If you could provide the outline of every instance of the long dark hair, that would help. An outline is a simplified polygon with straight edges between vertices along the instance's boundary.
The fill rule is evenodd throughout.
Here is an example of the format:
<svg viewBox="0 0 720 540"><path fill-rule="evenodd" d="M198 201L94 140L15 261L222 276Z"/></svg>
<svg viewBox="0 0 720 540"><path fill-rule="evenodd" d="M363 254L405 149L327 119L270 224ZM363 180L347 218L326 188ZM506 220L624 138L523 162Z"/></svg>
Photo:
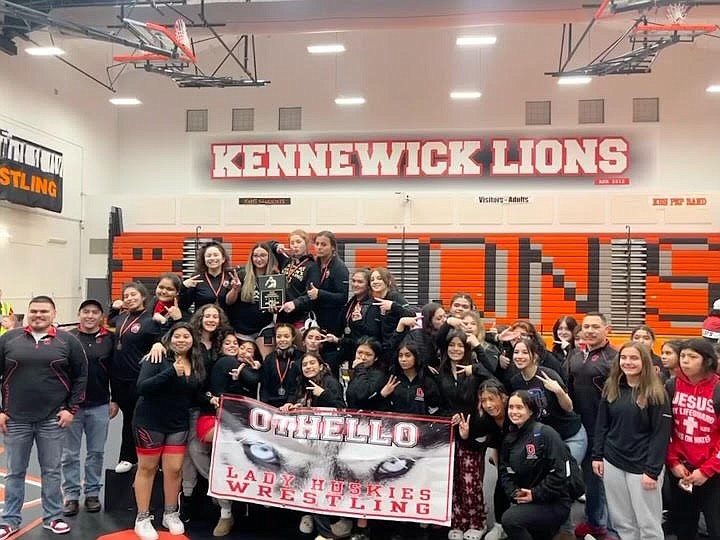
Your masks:
<svg viewBox="0 0 720 540"><path fill-rule="evenodd" d="M199 249L195 263L195 274L203 274L208 271L205 261L205 253L209 248L214 247L220 251L224 259L225 259L221 267L223 272L227 271L230 265L228 254L224 246L218 242L212 241L205 244Z"/></svg>
<svg viewBox="0 0 720 540"><path fill-rule="evenodd" d="M441 345L442 349L442 357L440 367L440 371L452 376L451 372L454 368L448 354L449 345L453 338L458 338L462 343L465 350L463 359L459 364L464 366L472 364L472 350L467 341L467 335L463 330L457 329L453 329L448 332L445 342Z"/></svg>
<svg viewBox="0 0 720 540"><path fill-rule="evenodd" d="M553 339L553 343L552 352L558 355L562 358L575 348L574 339L576 327L578 329L578 322L573 316L565 315L557 319L554 324L552 329ZM573 337L570 339L569 346L565 349L562 348L558 334L559 327L564 322Z"/></svg>
<svg viewBox="0 0 720 540"><path fill-rule="evenodd" d="M415 366L416 376L419 383L422 387L425 378L426 368L424 357L415 342L410 339L405 338L400 344L395 352L393 362L390 370L391 374L398 376L403 374L403 370L399 364L398 356L401 349L405 348L412 354L415 360Z"/></svg>
<svg viewBox="0 0 720 540"><path fill-rule="evenodd" d="M211 334L211 338L212 347L216 352L220 350L220 345L223 338L219 339L224 330L230 329L230 324L226 314L222 308L217 304L213 303L205 304L196 310L189 321L190 325L199 339L202 337L202 320L206 311L211 308L213 308L217 310L219 314L219 320L217 328Z"/></svg>
<svg viewBox="0 0 720 540"><path fill-rule="evenodd" d="M193 342L192 346L189 352L189 357L193 373L198 380L202 382L206 376L202 351L200 347L200 339L190 323L181 321L174 324L170 329L163 337L161 342L167 351L168 357L174 358L174 353L170 346L172 337L175 332L181 329L185 329L191 334Z"/></svg>
<svg viewBox="0 0 720 540"><path fill-rule="evenodd" d="M422 307L421 312L423 318L422 321L422 329L430 334L434 336L438 332L433 328L432 321L436 312L440 309L444 309L442 305L438 303L434 302L430 302Z"/></svg>

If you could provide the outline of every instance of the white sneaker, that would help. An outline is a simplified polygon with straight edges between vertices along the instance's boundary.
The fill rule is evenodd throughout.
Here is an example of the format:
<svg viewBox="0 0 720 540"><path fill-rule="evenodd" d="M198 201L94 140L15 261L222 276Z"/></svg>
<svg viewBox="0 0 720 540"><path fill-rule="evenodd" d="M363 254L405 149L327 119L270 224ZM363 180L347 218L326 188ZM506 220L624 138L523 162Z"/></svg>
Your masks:
<svg viewBox="0 0 720 540"><path fill-rule="evenodd" d="M501 524L495 523L492 529L486 533L484 540L502 540L508 537L507 536Z"/></svg>
<svg viewBox="0 0 720 540"><path fill-rule="evenodd" d="M163 513L162 526L168 529L171 535L180 535L184 534L185 530L184 525L180 518L179 513L180 512L176 511L171 513Z"/></svg>
<svg viewBox="0 0 720 540"><path fill-rule="evenodd" d="M120 474L129 472L132 468L133 464L127 461L120 461L116 466L115 468L115 472Z"/></svg>
<svg viewBox="0 0 720 540"><path fill-rule="evenodd" d="M134 530L135 534L142 540L156 540L160 537L152 524L152 516L141 520L136 520Z"/></svg>
<svg viewBox="0 0 720 540"><path fill-rule="evenodd" d="M448 532L448 540L463 540L463 536L464 534L462 530L458 529L450 529Z"/></svg>
<svg viewBox="0 0 720 540"><path fill-rule="evenodd" d="M313 532L314 528L314 522L312 516L308 515L303 515L301 519L298 527L300 532L304 534L309 534Z"/></svg>

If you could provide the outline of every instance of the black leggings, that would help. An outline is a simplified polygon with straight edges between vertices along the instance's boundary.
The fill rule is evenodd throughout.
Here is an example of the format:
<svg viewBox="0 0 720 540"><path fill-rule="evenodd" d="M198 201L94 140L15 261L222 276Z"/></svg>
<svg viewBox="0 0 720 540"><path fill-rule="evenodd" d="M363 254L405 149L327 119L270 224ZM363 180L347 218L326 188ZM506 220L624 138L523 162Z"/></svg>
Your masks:
<svg viewBox="0 0 720 540"><path fill-rule="evenodd" d="M124 381L115 379L112 383L113 400L117 402L123 416L122 437L119 461L126 461L133 464L137 463L137 456L135 446L135 440L133 426L134 411L138 399L137 392L137 381Z"/></svg>
<svg viewBox="0 0 720 540"><path fill-rule="evenodd" d="M693 487L693 492L689 493L678 486L678 478L672 475L669 478L671 486L670 516L673 527L678 540L695 540L697 534L699 515L702 510L705 517L710 540L720 540L720 478L717 474L709 478L705 484Z"/></svg>
<svg viewBox="0 0 720 540"><path fill-rule="evenodd" d="M570 502L559 502L552 503L533 503L513 504L504 514L502 518L502 525L509 540L551 540L559 528L568 518L570 511Z"/></svg>

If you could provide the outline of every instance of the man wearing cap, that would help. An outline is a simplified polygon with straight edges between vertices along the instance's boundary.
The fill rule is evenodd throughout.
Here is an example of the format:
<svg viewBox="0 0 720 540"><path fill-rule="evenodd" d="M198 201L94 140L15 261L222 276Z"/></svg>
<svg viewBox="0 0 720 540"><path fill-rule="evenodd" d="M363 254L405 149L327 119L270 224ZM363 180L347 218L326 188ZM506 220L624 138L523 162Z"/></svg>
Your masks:
<svg viewBox="0 0 720 540"><path fill-rule="evenodd" d="M86 511L93 513L100 511L101 507L99 496L102 485L102 476L105 444L107 439L109 422L118 412L118 405L110 400L109 371L113 353L114 335L102 326L103 308L98 300L88 299L81 303L79 310L79 325L68 332L78 338L84 349L88 362L88 378L86 396L66 434L65 446L62 457L63 494L65 499L63 510L64 516L75 516L79 511L79 503L81 491L80 470L82 433L85 432L86 444L84 491Z"/></svg>
<svg viewBox="0 0 720 540"><path fill-rule="evenodd" d="M716 299L708 316L704 321L702 327L702 336L709 340L717 343L720 342L720 299Z"/></svg>
<svg viewBox="0 0 720 540"><path fill-rule="evenodd" d="M85 397L87 378L87 360L82 346L77 338L64 331L56 329L53 323L56 315L55 304L49 296L36 296L30 302L27 313L27 327L13 329L0 336L0 376L2 380L2 408L0 412L0 432L5 435L4 441L8 469L5 480L5 503L0 522L0 540L10 537L20 528L25 489L25 477L33 444L37 444L37 455L41 470L43 527L56 534L64 534L70 532L70 526L62 517L63 502L61 488L61 459L66 432Z"/></svg>

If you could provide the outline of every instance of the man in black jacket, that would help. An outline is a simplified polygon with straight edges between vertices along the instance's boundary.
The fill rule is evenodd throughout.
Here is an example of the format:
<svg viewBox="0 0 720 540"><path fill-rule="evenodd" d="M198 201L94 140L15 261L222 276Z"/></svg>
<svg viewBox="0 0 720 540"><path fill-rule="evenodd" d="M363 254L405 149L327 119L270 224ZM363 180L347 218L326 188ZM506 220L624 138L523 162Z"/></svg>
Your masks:
<svg viewBox="0 0 720 540"><path fill-rule="evenodd" d="M84 431L86 440L85 473L84 485L85 507L88 512L98 512L101 508L99 496L102 485L102 474L105 444L107 439L109 422L118 412L118 404L110 401L109 373L114 347L114 335L101 325L103 316L103 306L96 300L88 299L81 303L79 310L79 325L68 332L77 337L84 348L88 363L88 378L86 396L67 431L65 445L62 456L62 473L63 479L62 490L65 497L63 515L72 516L78 513L81 488L80 473L80 458L82 437Z"/></svg>
<svg viewBox="0 0 720 540"><path fill-rule="evenodd" d="M87 377L87 360L81 344L75 337L52 326L57 312L53 300L46 296L37 296L30 301L28 312L28 327L13 329L0 337L0 376L2 380L2 408L0 412L0 432L4 433L8 470L5 486L5 505L0 526L0 540L4 539L15 533L21 524L25 476L33 441L37 444L42 480L43 527L57 534L66 534L71 528L62 518L61 470L60 465L66 430L85 397Z"/></svg>

